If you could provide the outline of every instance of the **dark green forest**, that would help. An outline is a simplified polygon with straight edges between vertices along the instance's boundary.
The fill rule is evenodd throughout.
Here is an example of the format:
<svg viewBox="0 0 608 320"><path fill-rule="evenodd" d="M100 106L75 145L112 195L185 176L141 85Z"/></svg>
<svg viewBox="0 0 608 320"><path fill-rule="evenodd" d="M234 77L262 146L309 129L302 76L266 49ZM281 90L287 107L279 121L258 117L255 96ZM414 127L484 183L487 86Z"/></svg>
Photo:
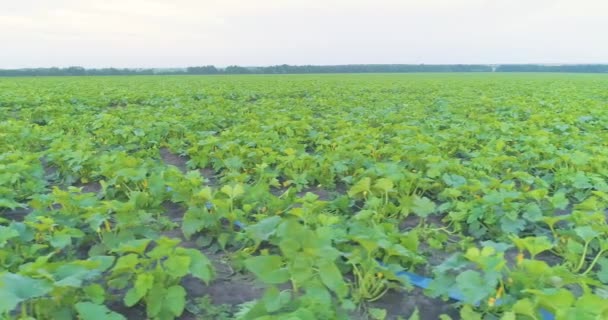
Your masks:
<svg viewBox="0 0 608 320"><path fill-rule="evenodd" d="M121 75L199 75L234 74L310 74L333 73L404 73L427 72L555 72L578 73L608 73L608 65L602 64L558 65L523 64L488 65L460 64L430 65L420 64L416 65L410 64L368 64L346 65L298 65L280 65L261 67L228 66L222 69L211 65L174 69L157 69L149 68L137 69L133 68L129 69L107 68L89 69L81 67L54 68L0 69L0 76L8 77L17 76L88 76Z"/></svg>

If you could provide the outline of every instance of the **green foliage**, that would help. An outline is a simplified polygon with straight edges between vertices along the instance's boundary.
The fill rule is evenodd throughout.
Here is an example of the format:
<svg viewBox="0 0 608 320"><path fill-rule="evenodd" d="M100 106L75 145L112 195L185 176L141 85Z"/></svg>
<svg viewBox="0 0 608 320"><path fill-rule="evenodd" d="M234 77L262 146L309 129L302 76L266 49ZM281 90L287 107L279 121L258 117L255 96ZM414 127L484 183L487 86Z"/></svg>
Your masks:
<svg viewBox="0 0 608 320"><path fill-rule="evenodd" d="M139 77L0 79L0 232L0 318L73 319L124 318L108 307L142 308L150 319L174 319L188 310L207 317L251 319L348 319L357 308L368 310L369 317L380 319L394 316L372 305L390 290L400 290L407 300L409 283L397 274L404 269L436 278L425 294L435 297L460 295L465 302L457 306L465 319L538 319L540 307L552 311L558 319L606 318L605 301L608 296L608 226L606 222L608 150L601 144L608 139L604 76L441 75L418 75L239 77ZM246 272L265 292L244 304L202 314L201 306L212 302L194 301L184 281L196 281L200 286L219 285L213 265L225 258L233 270L221 273L231 281Z"/></svg>

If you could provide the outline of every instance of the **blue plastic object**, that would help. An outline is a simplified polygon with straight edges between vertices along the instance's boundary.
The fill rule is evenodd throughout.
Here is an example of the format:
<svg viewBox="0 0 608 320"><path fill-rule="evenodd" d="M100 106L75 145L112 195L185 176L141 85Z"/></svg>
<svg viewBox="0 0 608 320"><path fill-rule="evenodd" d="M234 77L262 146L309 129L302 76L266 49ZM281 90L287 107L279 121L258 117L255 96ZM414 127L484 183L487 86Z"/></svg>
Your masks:
<svg viewBox="0 0 608 320"><path fill-rule="evenodd" d="M398 276L407 279L411 284L423 289L427 289L432 281L432 279L413 273L405 271L401 271L396 274ZM449 298L459 301L463 301L463 297L461 293L456 290L451 290L448 294ZM540 309L540 314L543 320L555 320L555 316L548 311L544 309ZM497 304L501 303L497 300Z"/></svg>
<svg viewBox="0 0 608 320"><path fill-rule="evenodd" d="M429 278L413 273L406 271L397 272L397 276L407 279L411 284L420 288L424 289L428 288L430 284L433 280ZM447 294L451 299L459 301L464 301L462 294L457 290L452 290ZM540 314L543 320L554 320L555 316L545 309L541 309ZM247 226L239 221L235 221L234 225L241 229L243 229ZM207 202L206 206L209 210L213 206L211 202ZM171 187L167 187L167 191L171 191ZM497 303L501 303L498 300Z"/></svg>

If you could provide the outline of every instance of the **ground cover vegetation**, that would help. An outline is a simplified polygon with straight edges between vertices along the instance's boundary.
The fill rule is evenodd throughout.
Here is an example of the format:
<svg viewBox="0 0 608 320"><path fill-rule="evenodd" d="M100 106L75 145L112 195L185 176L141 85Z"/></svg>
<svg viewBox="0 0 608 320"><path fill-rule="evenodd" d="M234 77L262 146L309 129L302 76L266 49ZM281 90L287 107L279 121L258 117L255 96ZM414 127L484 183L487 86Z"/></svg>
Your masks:
<svg viewBox="0 0 608 320"><path fill-rule="evenodd" d="M541 309L550 312L558 319L608 319L608 221L608 77L602 75L542 74L395 74L391 75L205 76L0 78L0 318L5 319L425 319L541 319ZM426 289L415 288L402 274L403 270L434 279Z"/></svg>

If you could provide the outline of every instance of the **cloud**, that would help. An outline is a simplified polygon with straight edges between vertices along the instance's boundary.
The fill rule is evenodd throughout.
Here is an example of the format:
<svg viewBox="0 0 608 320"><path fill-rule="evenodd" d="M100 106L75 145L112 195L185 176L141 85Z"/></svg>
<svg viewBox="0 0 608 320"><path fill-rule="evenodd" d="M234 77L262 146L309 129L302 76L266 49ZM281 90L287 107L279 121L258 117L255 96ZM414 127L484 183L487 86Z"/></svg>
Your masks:
<svg viewBox="0 0 608 320"><path fill-rule="evenodd" d="M608 30L608 20L604 16L608 9L608 2L591 0L538 0L534 1L456 0L279 0L135 0L81 1L63 0L49 1L21 0L10 2L0 13L0 41L8 45L3 50L0 68L35 66L68 65L134 67L141 66L178 66L207 64L226 65L230 64L261 65L285 63L297 64L380 63L486 63L519 62L597 62L608 57L608 44L603 39L602 30Z"/></svg>

